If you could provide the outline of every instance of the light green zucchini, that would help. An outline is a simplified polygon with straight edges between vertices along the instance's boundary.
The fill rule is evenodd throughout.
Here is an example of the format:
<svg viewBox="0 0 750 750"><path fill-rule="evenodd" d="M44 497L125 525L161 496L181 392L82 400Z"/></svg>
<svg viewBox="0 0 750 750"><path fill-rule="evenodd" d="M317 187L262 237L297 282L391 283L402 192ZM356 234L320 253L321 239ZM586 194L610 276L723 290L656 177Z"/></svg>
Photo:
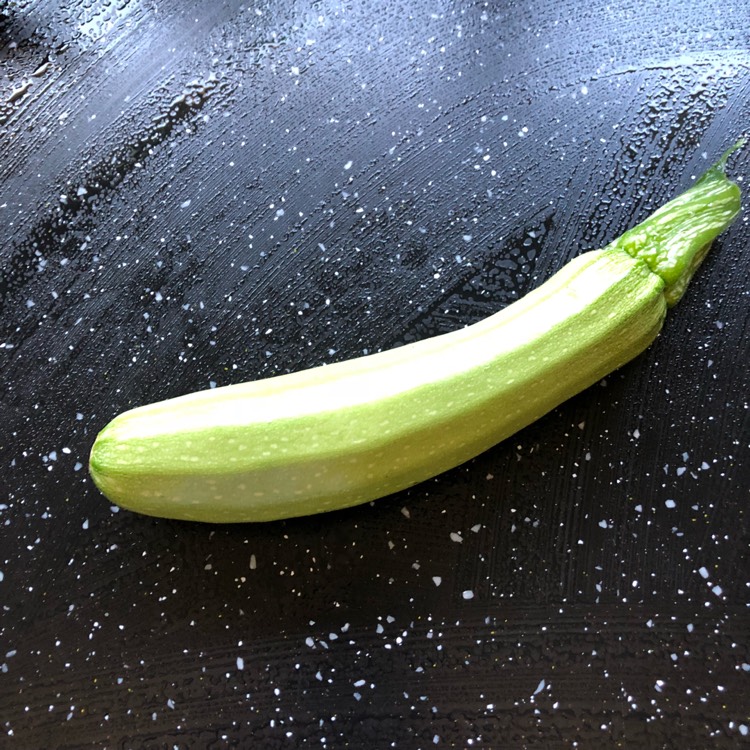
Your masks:
<svg viewBox="0 0 750 750"><path fill-rule="evenodd" d="M211 522L266 521L327 511L370 501L413 485L456 466L506 438L641 353L658 336L668 307L677 302L714 238L730 224L740 210L740 189L724 175L729 150L697 183L606 247L579 255L534 291L486 320L460 330L381 353L297 373L200 392L137 408L119 415L100 432L91 450L90 473L102 493L121 507L155 516Z"/></svg>

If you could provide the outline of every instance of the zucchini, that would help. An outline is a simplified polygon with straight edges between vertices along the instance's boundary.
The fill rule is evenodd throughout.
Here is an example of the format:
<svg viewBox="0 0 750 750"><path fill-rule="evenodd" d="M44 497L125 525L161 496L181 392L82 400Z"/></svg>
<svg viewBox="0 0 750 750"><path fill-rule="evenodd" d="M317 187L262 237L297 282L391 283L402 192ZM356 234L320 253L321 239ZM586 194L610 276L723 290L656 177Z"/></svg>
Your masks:
<svg viewBox="0 0 750 750"><path fill-rule="evenodd" d="M463 463L506 438L641 353L659 334L667 309L678 301L714 238L731 223L740 210L740 189L724 175L727 158L738 142L690 188L603 249L583 253L526 296L483 321L454 332L357 359L291 374L199 392L136 408L115 417L97 436L90 455L90 474L101 492L120 507L154 516L210 522L268 521L344 508L394 493Z"/></svg>

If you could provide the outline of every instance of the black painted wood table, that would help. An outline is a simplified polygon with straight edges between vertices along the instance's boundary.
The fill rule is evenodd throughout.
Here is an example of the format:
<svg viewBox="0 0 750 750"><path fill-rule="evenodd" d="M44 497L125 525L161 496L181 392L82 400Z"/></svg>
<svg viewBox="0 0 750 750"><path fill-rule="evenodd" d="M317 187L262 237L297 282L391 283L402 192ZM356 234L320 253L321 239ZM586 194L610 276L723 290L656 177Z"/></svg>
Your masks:
<svg viewBox="0 0 750 750"><path fill-rule="evenodd" d="M88 478L87 459L95 435L115 414L134 406L206 388L270 376L394 347L471 324L515 301L582 251L604 245L686 186L750 124L750 6L745 2L453 2L128 0L16 0L0 5L0 375L3 384L0 446L0 746L10 748L441 748L734 747L750 741L750 576L748 366L750 227L745 213L721 236L655 344L640 357L500 445L453 471L378 502L329 514L266 524L206 525L149 518L112 507ZM750 174L750 148L733 156L729 172L744 187Z"/></svg>

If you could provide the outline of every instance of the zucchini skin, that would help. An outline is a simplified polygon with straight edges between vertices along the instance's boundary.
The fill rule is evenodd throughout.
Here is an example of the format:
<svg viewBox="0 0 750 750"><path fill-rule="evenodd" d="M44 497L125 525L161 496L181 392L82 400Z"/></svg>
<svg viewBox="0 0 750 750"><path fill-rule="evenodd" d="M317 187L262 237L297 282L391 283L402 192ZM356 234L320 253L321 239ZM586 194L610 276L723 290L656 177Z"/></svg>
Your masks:
<svg viewBox="0 0 750 750"><path fill-rule="evenodd" d="M152 516L219 523L275 520L333 510L370 501L413 485L460 464L500 442L642 352L657 337L666 313L663 282L643 261L615 248L589 252L577 257L537 289L493 316L466 328L389 351L287 375L195 393L128 411L115 418L97 437L90 459L90 473L101 492L121 507Z"/></svg>
<svg viewBox="0 0 750 750"><path fill-rule="evenodd" d="M730 225L740 211L740 189L724 175L728 156L743 144L740 140L690 188L604 248L579 255L538 288L489 318L466 328L389 351L287 375L204 391L133 409L116 417L98 434L90 454L89 471L100 492L121 507L152 516L217 523L267 521L324 512L364 503L406 488L456 466L497 444L643 352L659 334L668 308L677 303L716 236Z"/></svg>

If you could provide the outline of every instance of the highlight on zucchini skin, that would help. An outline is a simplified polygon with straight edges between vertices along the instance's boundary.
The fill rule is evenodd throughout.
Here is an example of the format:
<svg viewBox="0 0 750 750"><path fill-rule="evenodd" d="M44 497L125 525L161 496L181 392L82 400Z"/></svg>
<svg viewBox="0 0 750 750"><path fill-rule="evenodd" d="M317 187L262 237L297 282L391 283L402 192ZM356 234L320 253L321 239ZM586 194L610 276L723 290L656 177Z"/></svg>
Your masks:
<svg viewBox="0 0 750 750"><path fill-rule="evenodd" d="M89 470L98 489L117 505L146 515L217 523L273 520L322 512L364 503L411 486L459 465L503 440L643 352L658 335L669 306L676 304L714 238L730 225L740 210L740 190L725 175L726 159L736 144L693 186L601 250L581 254L529 294L481 322L453 332L377 354L281 376L204 391L133 409L114 418L98 435L91 451Z"/></svg>

